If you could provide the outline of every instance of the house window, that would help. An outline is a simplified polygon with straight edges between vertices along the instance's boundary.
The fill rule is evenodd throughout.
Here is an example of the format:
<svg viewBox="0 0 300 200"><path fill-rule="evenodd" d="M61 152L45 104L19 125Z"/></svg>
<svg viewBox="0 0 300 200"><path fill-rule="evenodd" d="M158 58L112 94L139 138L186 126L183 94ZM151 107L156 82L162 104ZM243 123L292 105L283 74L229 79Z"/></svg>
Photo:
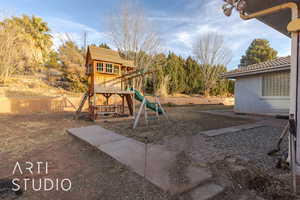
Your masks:
<svg viewBox="0 0 300 200"><path fill-rule="evenodd" d="M103 63L97 63L97 71L99 72L103 72Z"/></svg>
<svg viewBox="0 0 300 200"><path fill-rule="evenodd" d="M264 75L263 74L262 85L262 96L289 96L290 73L288 72L274 72L272 73L268 73Z"/></svg>
<svg viewBox="0 0 300 200"><path fill-rule="evenodd" d="M119 66L115 65L114 66L114 72L115 74L119 74Z"/></svg>
<svg viewBox="0 0 300 200"><path fill-rule="evenodd" d="M112 73L113 71L113 69L112 64L106 64L106 72Z"/></svg>

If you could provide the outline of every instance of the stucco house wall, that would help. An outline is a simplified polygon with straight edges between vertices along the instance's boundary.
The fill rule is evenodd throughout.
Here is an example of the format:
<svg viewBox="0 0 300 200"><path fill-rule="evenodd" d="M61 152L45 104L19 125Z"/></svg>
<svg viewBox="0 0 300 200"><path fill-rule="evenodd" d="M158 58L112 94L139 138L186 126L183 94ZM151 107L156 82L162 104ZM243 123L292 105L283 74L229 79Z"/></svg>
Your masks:
<svg viewBox="0 0 300 200"><path fill-rule="evenodd" d="M258 75L247 76L236 78L235 89L235 112L241 113L264 114L269 114L273 115L278 114L288 114L289 110L289 105L290 101L289 97L266 97L262 96L262 74L256 74Z"/></svg>

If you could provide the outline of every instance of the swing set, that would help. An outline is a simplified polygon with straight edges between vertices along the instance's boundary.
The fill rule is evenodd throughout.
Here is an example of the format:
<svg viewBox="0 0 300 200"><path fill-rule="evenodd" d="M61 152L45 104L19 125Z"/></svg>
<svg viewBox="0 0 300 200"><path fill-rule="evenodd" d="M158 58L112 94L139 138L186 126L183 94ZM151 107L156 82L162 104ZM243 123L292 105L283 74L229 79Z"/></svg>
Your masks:
<svg viewBox="0 0 300 200"><path fill-rule="evenodd" d="M125 100L126 100L129 113L127 114L134 119L134 123L133 128L136 128L140 119L142 111L144 113L147 126L149 118L147 113L150 109L156 113L156 119L158 119L161 114L168 120L168 117L161 104L155 90L154 95L155 102L150 102L147 97L143 95L133 86L136 78L142 77L143 89L143 94L145 94L145 77L150 74L154 74L154 78L156 83L156 72L154 71L136 69L132 61L125 60L120 57L118 52L108 49L91 46L89 45L86 58L86 73L88 77L88 91L83 96L75 115L76 120L80 115L86 102L88 102L88 106L89 118L93 121L97 119L100 115L108 115L113 114L116 116L125 116ZM114 95L121 97L121 105L112 102L110 99ZM135 100L142 103L136 116L135 114Z"/></svg>

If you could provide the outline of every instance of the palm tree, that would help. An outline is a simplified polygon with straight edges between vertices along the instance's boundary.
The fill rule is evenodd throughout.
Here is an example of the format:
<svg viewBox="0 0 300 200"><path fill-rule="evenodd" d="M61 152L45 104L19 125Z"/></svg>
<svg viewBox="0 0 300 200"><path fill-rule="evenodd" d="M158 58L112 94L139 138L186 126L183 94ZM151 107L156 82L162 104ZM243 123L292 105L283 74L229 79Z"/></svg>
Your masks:
<svg viewBox="0 0 300 200"><path fill-rule="evenodd" d="M30 17L24 14L21 18L15 17L12 19L16 21L16 23L19 25L24 28L24 33L28 39L32 41L34 46L35 51L35 55L34 56L36 60L38 63L42 63L46 62L49 57L49 53L51 49L52 44L52 37L49 32L50 32L50 30L47 23L42 20L42 18L34 16Z"/></svg>

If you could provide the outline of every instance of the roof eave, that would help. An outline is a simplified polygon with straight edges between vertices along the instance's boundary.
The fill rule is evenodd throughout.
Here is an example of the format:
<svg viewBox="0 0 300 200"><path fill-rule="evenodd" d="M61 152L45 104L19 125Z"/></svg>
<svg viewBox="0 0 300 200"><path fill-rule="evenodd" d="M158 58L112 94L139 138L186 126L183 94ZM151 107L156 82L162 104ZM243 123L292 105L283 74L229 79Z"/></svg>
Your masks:
<svg viewBox="0 0 300 200"><path fill-rule="evenodd" d="M125 67L128 67L135 68L135 66L130 66L124 65L124 63L113 61L104 59L94 58L90 58L95 61L109 62L115 64L119 64Z"/></svg>
<svg viewBox="0 0 300 200"><path fill-rule="evenodd" d="M243 72L229 73L225 73L221 75L221 77L226 78L236 78L245 76L249 76L253 75L266 73L271 72L281 71L290 70L290 65L283 65L283 66L271 68L267 69L251 71Z"/></svg>

